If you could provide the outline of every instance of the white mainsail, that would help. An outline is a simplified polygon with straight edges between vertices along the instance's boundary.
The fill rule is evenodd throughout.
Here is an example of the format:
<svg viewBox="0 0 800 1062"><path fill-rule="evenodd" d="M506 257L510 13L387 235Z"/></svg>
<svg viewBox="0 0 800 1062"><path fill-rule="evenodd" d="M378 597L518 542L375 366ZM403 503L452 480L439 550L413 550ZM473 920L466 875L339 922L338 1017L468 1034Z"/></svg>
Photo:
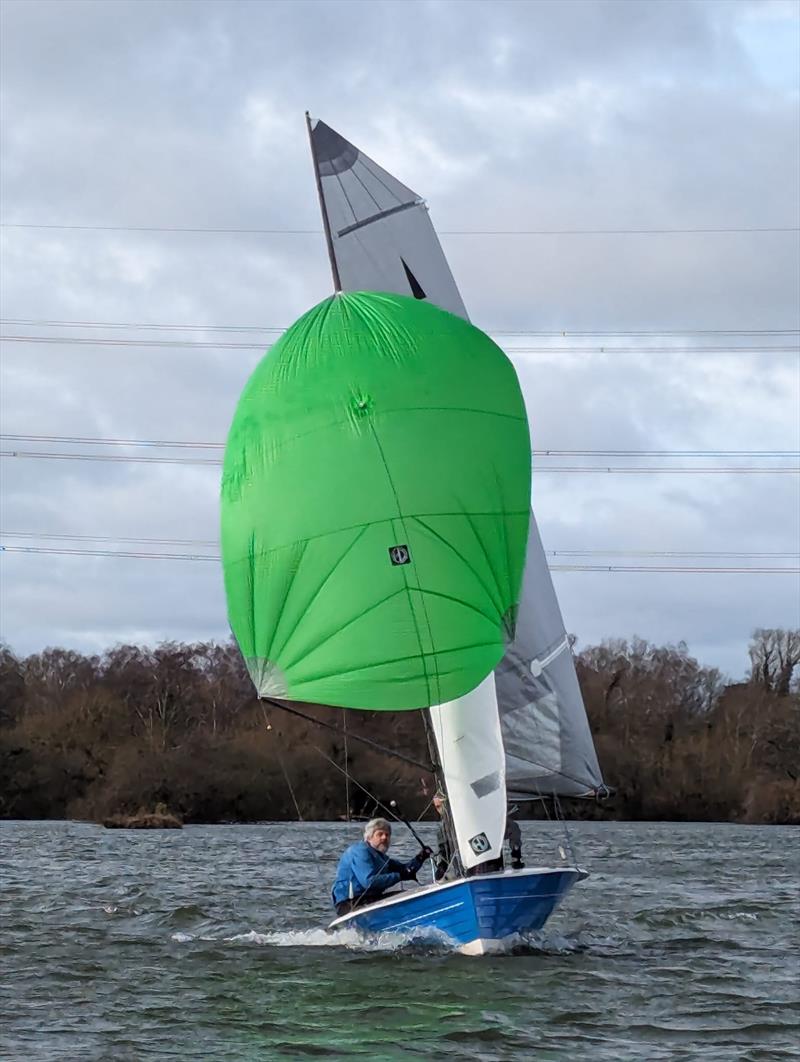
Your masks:
<svg viewBox="0 0 800 1062"><path fill-rule="evenodd" d="M602 789L603 784L567 637L535 519L532 514L516 635L495 673L464 699L431 709L431 719L446 783L462 862L467 868L497 857L505 826L505 788L513 800L535 799L544 795L587 795ZM467 313L423 200L325 123L309 120L309 129L321 204L327 220L329 246L337 289L347 291L376 290L424 298L468 320ZM452 750L454 735L464 735L466 722L472 730L466 750L454 761ZM502 796L482 785L473 786L494 772L503 779ZM490 843L486 852L476 853L468 841L483 832Z"/></svg>

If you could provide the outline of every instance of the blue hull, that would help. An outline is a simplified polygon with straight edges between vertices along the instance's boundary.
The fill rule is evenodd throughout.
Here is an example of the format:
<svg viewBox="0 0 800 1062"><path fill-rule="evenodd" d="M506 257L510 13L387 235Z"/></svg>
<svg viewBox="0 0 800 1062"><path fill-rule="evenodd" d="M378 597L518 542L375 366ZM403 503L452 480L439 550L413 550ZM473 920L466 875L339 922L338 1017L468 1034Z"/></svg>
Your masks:
<svg viewBox="0 0 800 1062"><path fill-rule="evenodd" d="M583 870L572 868L537 868L489 874L435 884L390 896L334 920L329 929L352 927L369 934L389 932L406 933L422 929L435 930L452 939L464 953L481 954L499 949L517 934L540 930L553 911L575 883L587 876Z"/></svg>

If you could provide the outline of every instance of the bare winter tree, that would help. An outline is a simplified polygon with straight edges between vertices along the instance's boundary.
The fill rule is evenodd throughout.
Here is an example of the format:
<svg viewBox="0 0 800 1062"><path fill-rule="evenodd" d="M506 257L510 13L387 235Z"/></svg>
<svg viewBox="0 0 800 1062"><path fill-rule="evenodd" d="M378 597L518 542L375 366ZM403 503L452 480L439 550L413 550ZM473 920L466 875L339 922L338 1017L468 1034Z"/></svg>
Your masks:
<svg viewBox="0 0 800 1062"><path fill-rule="evenodd" d="M749 651L751 664L750 681L781 697L789 694L794 671L800 662L800 630L764 629L756 629L753 633Z"/></svg>

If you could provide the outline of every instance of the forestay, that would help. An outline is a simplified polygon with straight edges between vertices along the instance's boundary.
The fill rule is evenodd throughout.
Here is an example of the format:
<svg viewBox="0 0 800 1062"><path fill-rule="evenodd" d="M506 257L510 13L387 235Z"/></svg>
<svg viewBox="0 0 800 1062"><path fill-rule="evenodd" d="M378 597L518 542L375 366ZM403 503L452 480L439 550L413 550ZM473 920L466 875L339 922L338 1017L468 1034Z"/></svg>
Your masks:
<svg viewBox="0 0 800 1062"><path fill-rule="evenodd" d="M535 519L531 513L523 587L514 640L495 674L501 726L506 753L509 798L534 799L544 794L585 795L601 789L603 785L567 637ZM343 291L380 289L427 299L464 318L468 315L422 199L321 121L312 126L312 145L320 178L320 186L331 225L332 246ZM494 723L488 717L484 729L491 736Z"/></svg>

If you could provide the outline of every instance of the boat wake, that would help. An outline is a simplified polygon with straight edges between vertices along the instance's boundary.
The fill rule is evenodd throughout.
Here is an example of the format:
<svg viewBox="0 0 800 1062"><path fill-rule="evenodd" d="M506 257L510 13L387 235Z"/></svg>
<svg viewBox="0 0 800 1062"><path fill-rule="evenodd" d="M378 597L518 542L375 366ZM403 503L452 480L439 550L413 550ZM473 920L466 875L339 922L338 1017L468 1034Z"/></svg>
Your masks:
<svg viewBox="0 0 800 1062"><path fill-rule="evenodd" d="M344 928L331 931L324 928L260 932L253 930L226 936L175 932L169 938L177 944L206 943L284 948L342 948L349 951L365 953L397 953L447 955L459 953L459 945L446 935L432 928L425 928L406 933L389 932L365 935L353 928ZM534 933L510 937L492 954L501 956L540 955L561 955L587 951L590 947L579 934L573 936L554 934Z"/></svg>

